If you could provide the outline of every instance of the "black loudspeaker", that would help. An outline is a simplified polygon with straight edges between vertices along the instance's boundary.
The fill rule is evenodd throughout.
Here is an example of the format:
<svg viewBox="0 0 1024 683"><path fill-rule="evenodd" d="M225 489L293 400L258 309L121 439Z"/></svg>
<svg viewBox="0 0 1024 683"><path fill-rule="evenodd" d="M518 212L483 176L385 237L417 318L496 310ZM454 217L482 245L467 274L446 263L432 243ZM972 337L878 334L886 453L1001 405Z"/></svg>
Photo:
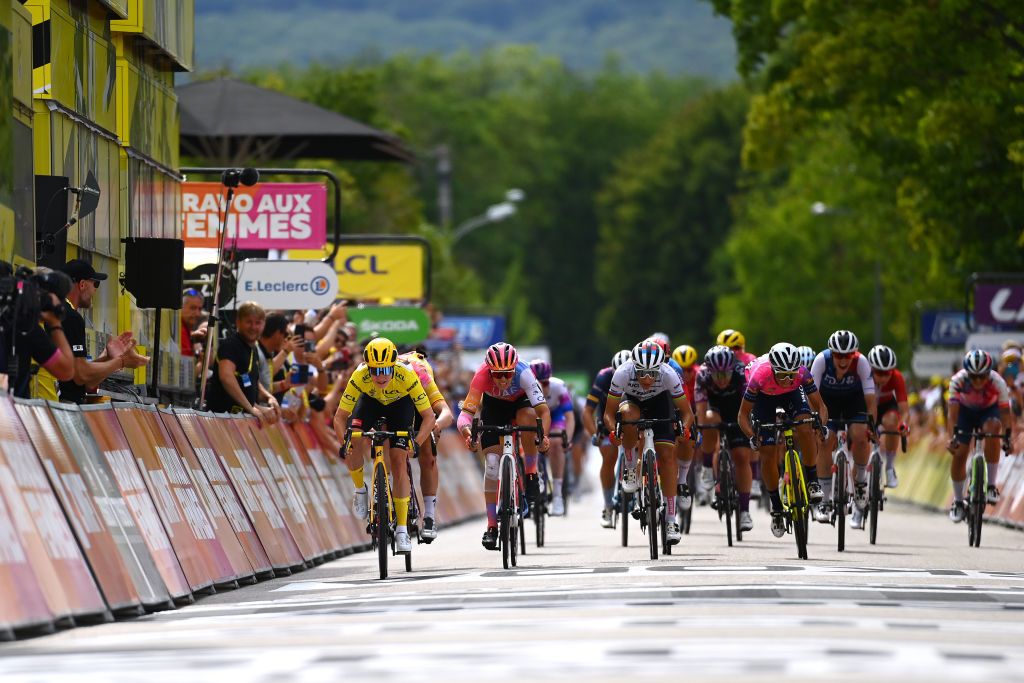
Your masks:
<svg viewBox="0 0 1024 683"><path fill-rule="evenodd" d="M125 254L123 286L136 297L136 303L139 308L156 308L176 310L181 309L183 281L184 241L176 239L148 238L131 238L125 240Z"/></svg>
<svg viewBox="0 0 1024 683"><path fill-rule="evenodd" d="M63 229L68 220L68 178L60 176L35 175L35 196L36 238L37 242L36 261L38 265L57 269L66 263L67 240L67 231Z"/></svg>

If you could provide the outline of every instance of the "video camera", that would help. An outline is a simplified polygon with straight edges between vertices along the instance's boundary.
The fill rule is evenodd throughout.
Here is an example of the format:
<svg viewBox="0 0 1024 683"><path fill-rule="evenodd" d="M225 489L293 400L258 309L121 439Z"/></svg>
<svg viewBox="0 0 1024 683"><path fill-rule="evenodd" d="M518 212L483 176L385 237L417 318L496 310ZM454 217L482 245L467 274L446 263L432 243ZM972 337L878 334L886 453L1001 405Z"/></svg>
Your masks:
<svg viewBox="0 0 1024 683"><path fill-rule="evenodd" d="M66 312L64 301L72 287L72 282L66 274L48 269L40 269L35 272L26 267L13 268L10 264L0 261L0 373L8 374L13 381L17 378L18 358L31 350L24 347L23 341L39 323L41 312L52 312L58 319L63 320ZM55 304L50 294L58 299Z"/></svg>

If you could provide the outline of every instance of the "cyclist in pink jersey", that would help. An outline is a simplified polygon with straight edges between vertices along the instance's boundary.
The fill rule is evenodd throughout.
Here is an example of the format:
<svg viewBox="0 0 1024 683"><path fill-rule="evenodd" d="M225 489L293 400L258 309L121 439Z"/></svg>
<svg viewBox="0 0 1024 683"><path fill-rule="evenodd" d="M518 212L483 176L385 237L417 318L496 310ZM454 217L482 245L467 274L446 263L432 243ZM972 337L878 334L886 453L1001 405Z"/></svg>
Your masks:
<svg viewBox="0 0 1024 683"><path fill-rule="evenodd" d="M750 440L753 448L762 452L762 468L764 484L771 500L772 532L778 538L786 533L778 487L779 475L779 450L773 434L756 434L752 420L763 426L774 423L776 408L782 408L792 420L809 417L813 405L823 423L828 419L827 411L808 369L800 364L799 351L791 344L782 342L773 346L767 354L758 358L746 368L747 385L739 410L738 420L740 427ZM817 479L816 464L817 443L810 424L802 424L795 428L810 499L815 505L821 501L823 494Z"/></svg>
<svg viewBox="0 0 1024 683"><path fill-rule="evenodd" d="M1004 379L994 370L992 358L986 351L974 349L964 356L963 368L950 379L947 425L949 440L948 450L954 455L950 469L954 499L950 512L951 521L962 522L966 515L965 493L967 474L967 455L973 431L977 429L989 434L997 434L1002 427L1004 449L1010 453L1011 421L1009 391ZM998 502L1000 494L995 484L1000 454L997 439L985 439L984 449L988 472L987 500L991 505Z"/></svg>
<svg viewBox="0 0 1024 683"><path fill-rule="evenodd" d="M457 424L466 441L467 448L474 449L471 433L472 419L479 414L482 424L501 426L515 424L532 427L540 416L544 432L540 449L546 452L549 446L550 413L541 387L527 364L519 360L518 353L512 345L501 342L488 347L484 362L475 374L459 415ZM497 499L498 473L501 442L497 434L487 433L480 436L480 445L485 453L484 492L487 514L487 526L481 542L488 550L497 550ZM526 477L525 487L528 501L532 504L539 496L537 447L533 438L521 439Z"/></svg>

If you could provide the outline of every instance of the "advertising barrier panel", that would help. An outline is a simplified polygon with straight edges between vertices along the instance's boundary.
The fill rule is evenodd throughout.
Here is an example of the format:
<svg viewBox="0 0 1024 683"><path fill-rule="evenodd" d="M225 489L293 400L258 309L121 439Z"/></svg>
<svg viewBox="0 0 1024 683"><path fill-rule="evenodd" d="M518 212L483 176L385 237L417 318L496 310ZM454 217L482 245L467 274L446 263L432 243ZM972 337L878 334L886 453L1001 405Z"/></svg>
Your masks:
<svg viewBox="0 0 1024 683"><path fill-rule="evenodd" d="M318 524L333 555L340 555L348 544L344 524L337 515L326 489L301 441L294 431L295 425L282 425L279 431L285 442L286 447L293 461L300 470L301 481L306 488L312 505L318 520Z"/></svg>
<svg viewBox="0 0 1024 683"><path fill-rule="evenodd" d="M156 565L172 599L187 601L192 599L190 587L176 556L172 538L173 527L165 528L141 473L133 453L114 412L109 404L81 406L81 414L113 476L114 481ZM179 539L179 545L184 548L184 544Z"/></svg>
<svg viewBox="0 0 1024 683"><path fill-rule="evenodd" d="M192 445L196 457L206 477L243 552L245 561L256 575L272 574L271 562L251 518L251 514L244 506L243 502L231 482L227 472L216 452L214 442L209 436L208 431L203 429L199 416L191 411L176 411L177 421L188 442ZM244 572L244 567L236 556L233 556L233 563L239 571ZM228 450L231 444L223 445L219 446ZM229 549L229 544L225 542L224 547Z"/></svg>
<svg viewBox="0 0 1024 683"><path fill-rule="evenodd" d="M271 448L270 454L264 447L264 451L269 463L272 454L289 480L304 508L306 518L314 543L318 546L320 556L331 555L340 547L335 538L326 531L328 519L323 504L323 495L318 491L312 490L309 474L297 451L293 451L284 432L288 427L279 423L261 431L265 434Z"/></svg>
<svg viewBox="0 0 1024 683"><path fill-rule="evenodd" d="M9 398L0 396L0 487L34 571L52 612L56 618L108 618L107 609L27 434L19 419Z"/></svg>
<svg viewBox="0 0 1024 683"><path fill-rule="evenodd" d="M110 610L116 613L140 614L142 610L141 599L113 536L94 500L91 492L44 402L40 400L20 401L15 402L15 409L33 445L51 486L57 496Z"/></svg>
<svg viewBox="0 0 1024 683"><path fill-rule="evenodd" d="M47 606L47 601L40 587L14 524L12 513L7 506L2 493L0 493L0 591L4 598L0 603L0 635L7 639L13 638L13 629L42 629L52 632L54 615Z"/></svg>
<svg viewBox="0 0 1024 683"><path fill-rule="evenodd" d="M345 494L334 473L345 466L341 463L331 464L313 430L308 424L296 424L292 428L308 456L325 491L330 508L337 519L340 520L345 549L351 551L356 547L360 547L366 542L363 523L355 518L350 506L351 497Z"/></svg>

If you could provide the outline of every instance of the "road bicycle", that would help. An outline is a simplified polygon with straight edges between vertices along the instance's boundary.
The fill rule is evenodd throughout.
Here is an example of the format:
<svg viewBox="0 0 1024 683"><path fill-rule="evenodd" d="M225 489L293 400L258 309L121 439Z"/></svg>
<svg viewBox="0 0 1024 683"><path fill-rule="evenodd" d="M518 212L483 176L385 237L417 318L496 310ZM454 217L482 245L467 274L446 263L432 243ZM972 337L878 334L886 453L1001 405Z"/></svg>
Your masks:
<svg viewBox="0 0 1024 683"><path fill-rule="evenodd" d="M754 424L756 434L764 432L774 434L777 445L780 441L784 446L782 474L780 480L780 494L783 506L783 513L788 533L794 533L799 559L808 559L807 548L809 525L809 496L800 455L795 446L794 429L802 424L811 424L819 433L823 431L817 412L808 417L793 421L782 408L776 408L776 422L764 425Z"/></svg>
<svg viewBox="0 0 1024 683"><path fill-rule="evenodd" d="M832 454L832 465L831 518L830 523L837 529L837 550L842 553L845 549L846 515L850 512L850 488L852 484L851 469L852 458L848 444L847 423L836 424L836 446Z"/></svg>
<svg viewBox="0 0 1024 683"><path fill-rule="evenodd" d="M886 498L881 480L882 473L885 467L877 440L874 445L868 465L869 480L868 487L868 523L870 544L876 545L879 516L879 512L883 511ZM883 430L878 432L879 436L892 435L900 435L901 451L905 454L907 446L907 436L905 431L893 431Z"/></svg>
<svg viewBox="0 0 1024 683"><path fill-rule="evenodd" d="M523 503L525 494L521 466L518 459L520 434L524 432L535 432L537 446L541 445L544 431L541 419L537 419L535 426L502 426L482 424L478 418L474 418L471 429L471 442L475 445L480 434L493 432L502 438L502 453L499 460L497 516L499 545L501 551L503 567L507 569L517 566L517 550L520 543L525 551L525 540L522 536L524 508Z"/></svg>
<svg viewBox="0 0 1024 683"><path fill-rule="evenodd" d="M984 514L987 503L987 464L984 453L984 443L986 439L1003 439L1003 434L984 432L978 428L970 432L973 440L973 448L968 461L967 511L966 518L968 529L968 539L970 547L980 547ZM955 427L954 434L958 436L963 435L966 431Z"/></svg>
<svg viewBox="0 0 1024 683"><path fill-rule="evenodd" d="M726 533L728 545L733 547L733 524L735 520L735 535L737 541L742 541L742 531L740 527L739 493L736 484L736 475L735 464L728 444L727 433L729 429L739 427L734 423L716 423L697 426L701 430L715 430L719 432L719 444L717 486L715 490L715 497L711 504L712 508L717 511L720 521L724 519L726 524Z"/></svg>
<svg viewBox="0 0 1024 683"><path fill-rule="evenodd" d="M647 534L650 548L650 556L652 560L658 559L659 543L664 554L671 555L671 546L667 539L667 522L664 501L660 485L657 462L657 456L654 444L653 428L660 423L681 424L677 418L643 418L636 420L623 420L619 416L616 421L616 436L621 440L622 426L635 425L642 437L643 444L641 452L641 484L636 498L641 531Z"/></svg>

